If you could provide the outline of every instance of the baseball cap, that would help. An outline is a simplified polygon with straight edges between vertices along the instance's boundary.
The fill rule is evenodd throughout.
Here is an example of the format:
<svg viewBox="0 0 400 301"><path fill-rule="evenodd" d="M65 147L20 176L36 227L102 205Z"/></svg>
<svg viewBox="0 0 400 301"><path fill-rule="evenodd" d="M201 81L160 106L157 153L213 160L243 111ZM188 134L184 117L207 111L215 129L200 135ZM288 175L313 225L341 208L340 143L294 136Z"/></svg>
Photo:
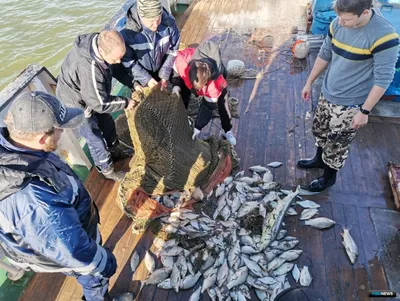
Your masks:
<svg viewBox="0 0 400 301"><path fill-rule="evenodd" d="M76 108L70 108L66 107L55 97L47 93L39 91L33 92L23 92L13 101L9 109L12 116L15 129L28 133L41 132L46 132L54 128L71 129L79 127L84 122L84 114L83 110Z"/></svg>

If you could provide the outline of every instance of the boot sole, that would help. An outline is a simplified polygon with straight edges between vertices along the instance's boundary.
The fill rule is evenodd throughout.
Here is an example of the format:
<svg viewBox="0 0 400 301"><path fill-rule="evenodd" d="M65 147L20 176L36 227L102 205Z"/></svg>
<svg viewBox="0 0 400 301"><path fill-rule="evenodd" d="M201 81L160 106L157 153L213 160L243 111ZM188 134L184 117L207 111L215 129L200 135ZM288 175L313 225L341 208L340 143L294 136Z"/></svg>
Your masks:
<svg viewBox="0 0 400 301"><path fill-rule="evenodd" d="M315 168L323 169L326 167L322 165L312 166L308 166L297 163L297 167L301 169L317 169Z"/></svg>

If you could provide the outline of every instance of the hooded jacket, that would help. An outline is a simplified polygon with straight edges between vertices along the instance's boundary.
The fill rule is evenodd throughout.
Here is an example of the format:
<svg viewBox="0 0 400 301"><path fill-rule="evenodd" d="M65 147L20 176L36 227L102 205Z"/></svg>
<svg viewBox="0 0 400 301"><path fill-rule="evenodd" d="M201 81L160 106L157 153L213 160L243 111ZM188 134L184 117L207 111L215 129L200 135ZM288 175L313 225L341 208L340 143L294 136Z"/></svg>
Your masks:
<svg viewBox="0 0 400 301"><path fill-rule="evenodd" d="M97 49L97 33L79 35L75 41L73 48L67 55L62 65L58 80L56 94L59 99L67 105L90 110L99 113L110 113L122 110L128 105L128 99L124 97L114 96L110 95L112 88L112 72L107 63L99 58L95 52Z"/></svg>
<svg viewBox="0 0 400 301"><path fill-rule="evenodd" d="M98 211L82 183L69 167L58 156L53 153L23 149L13 145L7 140L8 132L4 127L0 132L0 244L11 263L24 269L31 269L37 272L74 272L80 274L109 275L116 267L114 255L99 245L100 237L97 226L99 219Z"/></svg>
<svg viewBox="0 0 400 301"><path fill-rule="evenodd" d="M120 31L127 45L127 51L122 61L124 66L133 77L135 81L139 81L141 85L145 86L150 81L152 77L149 73L157 73L160 78L165 80L169 80L179 47L180 39L180 34L175 21L174 17L163 8L162 17L161 22L155 33L141 24L136 5L135 3L128 11L125 27Z"/></svg>
<svg viewBox="0 0 400 301"><path fill-rule="evenodd" d="M201 89L196 91L197 96L204 96L207 101L212 102L217 102L218 98L222 95L223 90L227 88L228 84L225 78L227 74L226 69L222 61L219 46L215 43L211 41L208 41L200 45L199 45L197 49L193 48L188 48L178 51L177 59L174 64L174 71L179 78L174 77L170 82L174 85L179 85L179 81L182 80L188 89L192 90L193 86L189 77L189 63L194 60L201 61L207 63L210 68L211 74L211 80Z"/></svg>

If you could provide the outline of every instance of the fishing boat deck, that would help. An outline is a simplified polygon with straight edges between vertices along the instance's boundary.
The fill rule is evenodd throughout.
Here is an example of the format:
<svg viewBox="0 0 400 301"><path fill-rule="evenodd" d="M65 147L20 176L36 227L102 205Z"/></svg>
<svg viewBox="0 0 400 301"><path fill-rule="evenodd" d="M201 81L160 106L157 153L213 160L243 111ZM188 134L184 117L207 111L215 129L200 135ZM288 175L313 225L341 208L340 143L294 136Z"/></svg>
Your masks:
<svg viewBox="0 0 400 301"><path fill-rule="evenodd" d="M239 99L240 119L234 121L234 131L238 142L236 149L241 161L241 168L246 170L251 165L265 165L272 161L282 161L283 166L274 170L275 180L288 188L307 183L318 175L318 171L304 171L296 168L296 162L301 158L313 156L315 150L314 141L310 131L312 119L308 116L315 106L315 101L306 102L301 99L301 91L315 59L315 53L302 63L291 59L287 45L293 44L291 32L292 26L305 27L305 0L278 1L274 0L200 0L194 2L178 22L182 32L182 42L185 46L211 39L220 43L225 63L231 59L239 59L245 62L246 67L260 71L271 61L269 70L260 81L248 114L245 110L255 85L255 79L231 82L231 95ZM368 296L369 289L382 290L389 289L389 282L385 273L381 252L384 247L379 242L371 215L373 211L386 209L394 210L390 185L387 175L387 161L399 161L400 124L376 120L360 130L351 148L351 152L345 166L339 173L336 185L324 193L308 198L321 204L320 215L336 220L337 226L322 232L300 224L298 217L287 217L285 220L289 234L298 237L300 241L299 248L305 251L298 261L298 266L308 265L314 279L311 286L319 291L328 301L357 300L371 300ZM117 272L110 280L111 296L130 291L137 293L140 286L138 279L145 279L146 273L143 261L133 280L129 264L130 257L136 249L141 256L152 244L152 234L147 232L143 235L134 235L131 231L132 222L121 211L116 204L117 186L114 182L106 180L93 169L85 184L100 210L102 236L106 247L113 250L118 262ZM20 300L67 301L81 299L82 291L74 278L58 274L36 274ZM188 300L193 290L183 291L177 294L173 291L160 289L149 285L142 290L139 300ZM359 249L359 255L356 263L351 265L342 246L341 239L342 226L352 229L351 233ZM220 130L217 125L211 124L202 135L218 135ZM272 52L272 46L279 48L278 52ZM203 294L203 300L209 300L208 294ZM128 168L128 162L124 162L123 168Z"/></svg>

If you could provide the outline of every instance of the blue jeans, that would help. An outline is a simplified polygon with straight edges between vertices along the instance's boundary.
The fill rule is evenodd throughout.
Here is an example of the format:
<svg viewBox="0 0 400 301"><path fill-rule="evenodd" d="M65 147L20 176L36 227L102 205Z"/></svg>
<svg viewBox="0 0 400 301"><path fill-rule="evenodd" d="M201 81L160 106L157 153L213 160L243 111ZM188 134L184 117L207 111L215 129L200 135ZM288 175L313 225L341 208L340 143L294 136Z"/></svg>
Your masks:
<svg viewBox="0 0 400 301"><path fill-rule="evenodd" d="M87 118L83 124L79 129L81 135L85 138L91 155L97 168L101 171L108 169L112 166L112 160L111 155L109 149L110 148L118 144L118 139L117 137L115 123L111 115L106 113L102 114L96 113L93 112L91 117Z"/></svg>

